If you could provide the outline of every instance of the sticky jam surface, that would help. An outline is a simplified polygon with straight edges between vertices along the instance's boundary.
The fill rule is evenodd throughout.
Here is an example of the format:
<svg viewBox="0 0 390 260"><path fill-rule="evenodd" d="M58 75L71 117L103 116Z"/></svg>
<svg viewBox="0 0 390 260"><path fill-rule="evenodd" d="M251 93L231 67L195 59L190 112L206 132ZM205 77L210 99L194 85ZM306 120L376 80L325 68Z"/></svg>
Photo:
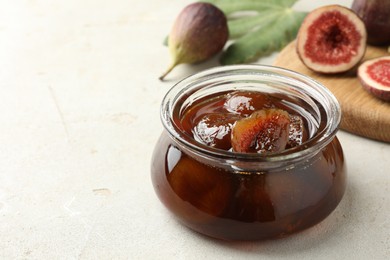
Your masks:
<svg viewBox="0 0 390 260"><path fill-rule="evenodd" d="M220 94L211 98L201 99L193 103L183 114L181 121L181 125L186 133L199 142L215 148L238 152L254 152L258 153L275 152L279 152L299 145L306 141L309 137L307 120L294 110L281 98L276 98L264 93L252 91L236 91Z"/></svg>

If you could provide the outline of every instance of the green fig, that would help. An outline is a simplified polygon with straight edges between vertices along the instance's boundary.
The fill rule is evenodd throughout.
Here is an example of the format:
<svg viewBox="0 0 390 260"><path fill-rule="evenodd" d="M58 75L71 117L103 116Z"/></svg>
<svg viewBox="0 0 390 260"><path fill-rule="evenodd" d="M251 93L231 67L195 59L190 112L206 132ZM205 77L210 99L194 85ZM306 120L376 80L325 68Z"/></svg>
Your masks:
<svg viewBox="0 0 390 260"><path fill-rule="evenodd" d="M168 42L170 53L172 58L172 62L168 69L160 78L161 81L176 65L184 63L194 63L203 61L208 59L223 49L223 48L229 36L226 16L222 11L212 4L201 2L196 2L185 7L178 16L175 21L172 29L169 35Z"/></svg>

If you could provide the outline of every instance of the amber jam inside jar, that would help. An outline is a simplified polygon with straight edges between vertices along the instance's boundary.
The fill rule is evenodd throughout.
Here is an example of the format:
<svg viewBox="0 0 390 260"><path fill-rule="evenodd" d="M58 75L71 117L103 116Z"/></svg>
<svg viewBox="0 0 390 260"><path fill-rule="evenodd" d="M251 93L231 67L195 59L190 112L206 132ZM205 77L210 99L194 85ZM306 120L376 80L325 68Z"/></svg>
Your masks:
<svg viewBox="0 0 390 260"><path fill-rule="evenodd" d="M324 87L306 76L276 67L255 65L224 66L205 71L187 78L175 85L167 94L162 102L161 117L165 128L155 148L152 159L151 176L156 193L162 202L183 224L196 231L212 237L230 240L255 240L281 237L310 227L320 222L334 210L342 198L346 184L346 174L342 149L336 135L341 117L339 104L333 95ZM232 148L232 130L240 119L251 117L255 112L264 109L280 109L288 113L289 119L287 138L281 150L277 140L262 139L243 152Z"/></svg>

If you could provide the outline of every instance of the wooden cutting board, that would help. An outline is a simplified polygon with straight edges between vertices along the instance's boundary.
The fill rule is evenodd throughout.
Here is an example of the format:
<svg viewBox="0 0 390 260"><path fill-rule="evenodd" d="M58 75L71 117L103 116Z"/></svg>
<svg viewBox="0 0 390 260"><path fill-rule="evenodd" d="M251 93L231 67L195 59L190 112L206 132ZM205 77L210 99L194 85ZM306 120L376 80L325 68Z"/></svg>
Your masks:
<svg viewBox="0 0 390 260"><path fill-rule="evenodd" d="M275 61L274 65L296 71L311 77L315 79L327 87L336 97L340 103L342 111L341 129L358 135L377 140L386 142L390 142L390 102L384 102L374 97L362 88L359 81L356 76L356 69L346 73L335 75L323 75L309 70L300 60L295 51L295 41L293 41L281 51ZM369 46L366 51L364 60L386 55L390 55L385 48L373 47Z"/></svg>

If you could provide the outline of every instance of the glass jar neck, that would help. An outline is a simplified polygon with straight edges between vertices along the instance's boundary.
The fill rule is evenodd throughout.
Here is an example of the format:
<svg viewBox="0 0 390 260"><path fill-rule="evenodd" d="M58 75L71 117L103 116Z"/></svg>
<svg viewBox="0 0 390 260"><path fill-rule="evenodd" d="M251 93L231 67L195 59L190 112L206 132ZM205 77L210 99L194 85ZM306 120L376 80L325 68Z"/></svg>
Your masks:
<svg viewBox="0 0 390 260"><path fill-rule="evenodd" d="M185 152L196 159L207 164L216 165L236 170L252 171L260 168L264 170L291 165L307 159L316 154L332 140L338 129L341 117L340 107L337 100L329 90L314 80L299 73L276 67L260 65L237 65L214 68L191 76L179 82L170 89L163 100L161 110L161 117L164 127L174 142ZM276 153L257 154L253 153L240 153L217 149L195 141L191 136L184 132L180 124L184 111L196 101L213 94L237 90L259 91L275 95L283 95L303 114L308 117L313 128L309 139L301 145Z"/></svg>

